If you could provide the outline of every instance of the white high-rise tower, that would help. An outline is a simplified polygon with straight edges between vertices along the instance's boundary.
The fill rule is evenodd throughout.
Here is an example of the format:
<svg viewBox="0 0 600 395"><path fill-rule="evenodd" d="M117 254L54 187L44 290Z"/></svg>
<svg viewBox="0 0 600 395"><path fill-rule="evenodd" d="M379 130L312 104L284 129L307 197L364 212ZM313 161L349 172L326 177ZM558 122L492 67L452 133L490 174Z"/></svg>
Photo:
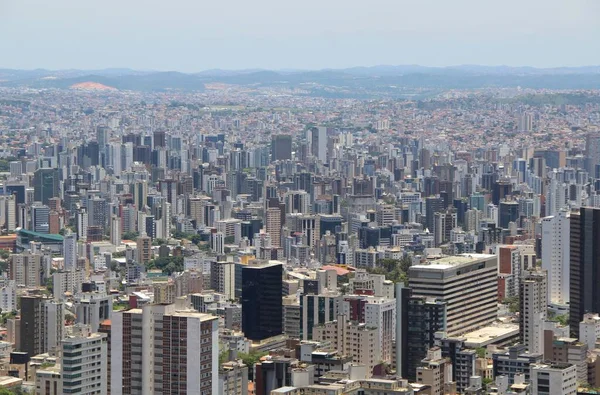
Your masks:
<svg viewBox="0 0 600 395"><path fill-rule="evenodd" d="M565 305L569 303L569 283L570 275L569 271L570 249L570 213L566 210L560 210L553 216L542 218L542 268L546 270L548 274L548 300L549 304Z"/></svg>

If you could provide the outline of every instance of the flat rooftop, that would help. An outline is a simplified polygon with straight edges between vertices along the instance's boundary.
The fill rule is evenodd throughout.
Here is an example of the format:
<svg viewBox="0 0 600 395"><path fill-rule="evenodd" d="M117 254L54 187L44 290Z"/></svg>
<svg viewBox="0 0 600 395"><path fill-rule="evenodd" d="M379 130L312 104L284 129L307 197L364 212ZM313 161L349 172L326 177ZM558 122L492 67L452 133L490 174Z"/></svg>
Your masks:
<svg viewBox="0 0 600 395"><path fill-rule="evenodd" d="M492 258L496 258L496 255L486 254L464 254L460 255L452 256L448 256L438 259L432 260L428 262L414 265L409 268L414 269L419 269L442 270L451 269L461 265L469 264L481 261L486 261Z"/></svg>
<svg viewBox="0 0 600 395"><path fill-rule="evenodd" d="M519 325L506 323L507 324L499 324L487 326L465 334L460 337L465 339L465 346L472 348L483 347L503 340L519 334Z"/></svg>

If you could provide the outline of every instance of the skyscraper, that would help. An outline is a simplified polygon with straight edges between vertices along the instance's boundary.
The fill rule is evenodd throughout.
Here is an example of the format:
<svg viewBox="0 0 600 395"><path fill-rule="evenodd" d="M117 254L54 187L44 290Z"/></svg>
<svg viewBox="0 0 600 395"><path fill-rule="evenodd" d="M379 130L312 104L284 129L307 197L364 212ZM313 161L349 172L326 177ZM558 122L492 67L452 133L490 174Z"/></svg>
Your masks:
<svg viewBox="0 0 600 395"><path fill-rule="evenodd" d="M64 268L64 269L68 271L74 270L77 266L77 243L76 234L70 232L64 236L63 243Z"/></svg>
<svg viewBox="0 0 600 395"><path fill-rule="evenodd" d="M546 270L548 275L548 303L566 306L569 302L570 250L570 212L565 210L561 210L554 216L546 217L542 219L541 223L542 227L542 246L541 250L542 254L542 268Z"/></svg>
<svg viewBox="0 0 600 395"><path fill-rule="evenodd" d="M569 292L570 312L570 329L573 337L579 338L579 324L583 319L585 313L600 312L600 267L600 208L581 207L579 212L571 212L570 223L570 288Z"/></svg>
<svg viewBox="0 0 600 395"><path fill-rule="evenodd" d="M436 299L445 302L447 307L446 324L446 331L449 336L458 336L490 324L497 318L497 301L498 283L497 279L498 265L498 260L495 255L479 254L462 254L464 255L451 256L416 265L410 266L408 274L410 287L413 291L413 296L422 296Z"/></svg>
<svg viewBox="0 0 600 395"><path fill-rule="evenodd" d="M218 395L218 317L187 310L178 311L174 305L147 305L140 309L133 309L113 314L111 322L111 394L151 394L155 393L170 394L180 393Z"/></svg>
<svg viewBox="0 0 600 395"><path fill-rule="evenodd" d="M282 333L282 284L283 266L279 263L251 263L242 267L242 329L246 337L252 340L262 340Z"/></svg>
<svg viewBox="0 0 600 395"><path fill-rule="evenodd" d="M75 326L73 335L67 337L62 343L62 361L61 365L62 387L62 393L90 394L98 394L103 395L107 393L107 385L106 381L107 371L107 335L103 333L91 333L88 328Z"/></svg>
<svg viewBox="0 0 600 395"><path fill-rule="evenodd" d="M593 175L596 165L600 164L600 133L596 132L591 132L586 135L586 144L585 153L587 160L587 170Z"/></svg>
<svg viewBox="0 0 600 395"><path fill-rule="evenodd" d="M310 136L311 152L313 156L324 163L327 161L327 127L312 127L310 130Z"/></svg>
<svg viewBox="0 0 600 395"><path fill-rule="evenodd" d="M284 160L288 160L292 158L292 135L272 135L271 150L271 161Z"/></svg>
<svg viewBox="0 0 600 395"><path fill-rule="evenodd" d="M519 317L521 341L527 348L530 353L543 353L544 331L543 324L546 319L547 305L547 275L545 271L541 270L539 271L527 271L521 281L520 288L520 313Z"/></svg>
<svg viewBox="0 0 600 395"><path fill-rule="evenodd" d="M48 204L50 198L59 196L60 174L59 169L55 168L40 168L34 172L34 200L41 202L44 204Z"/></svg>
<svg viewBox="0 0 600 395"><path fill-rule="evenodd" d="M20 351L27 352L30 357L34 356L47 351L45 348L46 342L46 310L44 304L47 299L37 296L22 296L20 300L21 307L20 340L21 338Z"/></svg>
<svg viewBox="0 0 600 395"><path fill-rule="evenodd" d="M266 211L265 219L266 221L266 229L267 233L271 236L272 245L277 247L281 246L281 210L276 207L269 207Z"/></svg>

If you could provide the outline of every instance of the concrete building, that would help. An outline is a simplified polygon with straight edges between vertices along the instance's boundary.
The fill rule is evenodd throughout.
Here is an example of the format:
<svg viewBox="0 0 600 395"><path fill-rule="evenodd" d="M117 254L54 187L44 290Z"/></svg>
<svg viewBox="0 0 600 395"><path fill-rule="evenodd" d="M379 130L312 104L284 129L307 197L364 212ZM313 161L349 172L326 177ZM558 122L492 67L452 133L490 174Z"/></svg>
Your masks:
<svg viewBox="0 0 600 395"><path fill-rule="evenodd" d="M499 276L498 297L500 301L506 298L518 297L522 272L521 262L519 250L514 246L503 246L498 248L498 260Z"/></svg>
<svg viewBox="0 0 600 395"><path fill-rule="evenodd" d="M16 281L12 280L5 280L0 289L0 308L2 312L8 312L17 311L17 298L16 289L17 291Z"/></svg>
<svg viewBox="0 0 600 395"><path fill-rule="evenodd" d="M144 265L149 263L152 257L152 239L146 235L142 233L137 239L137 263Z"/></svg>
<svg viewBox="0 0 600 395"><path fill-rule="evenodd" d="M106 295L105 293L93 292L84 292L77 294L74 298L73 305L75 310L76 322L77 323L90 326L92 332L97 332L102 322L111 318L113 302L112 295Z"/></svg>
<svg viewBox="0 0 600 395"><path fill-rule="evenodd" d="M175 292L175 285L172 281L163 282L156 282L152 285L154 297L154 303L161 304L171 304L175 302L176 295Z"/></svg>
<svg viewBox="0 0 600 395"><path fill-rule="evenodd" d="M586 360L588 348L586 344L579 341L577 339L569 338L552 337L548 336L544 349L544 357L546 361L551 361L555 363L567 363L573 365L576 369L577 380L579 383L583 383L587 382L587 364ZM549 330L545 333L548 334Z"/></svg>
<svg viewBox="0 0 600 395"><path fill-rule="evenodd" d="M343 312L349 320L359 323L363 323L370 327L375 327L379 332L379 345L376 347L381 350L381 360L391 364L392 358L393 340L395 335L396 317L396 303L395 299L388 299L369 296L345 296L343 299Z"/></svg>
<svg viewBox="0 0 600 395"><path fill-rule="evenodd" d="M228 300L235 300L235 289L236 291L235 280L236 265L234 262L224 261L212 261L210 274L211 278L211 288L217 292L226 295Z"/></svg>
<svg viewBox="0 0 600 395"><path fill-rule="evenodd" d="M82 285L85 280L85 271L83 270L72 269L68 271L57 271L52 274L53 284L53 297L58 300L64 300L66 297L65 293L69 292L72 296L82 291Z"/></svg>
<svg viewBox="0 0 600 395"><path fill-rule="evenodd" d="M267 233L271 236L271 242L272 246L277 247L281 247L281 229L282 225L281 220L281 210L276 207L268 207L265 213L265 229Z"/></svg>
<svg viewBox="0 0 600 395"><path fill-rule="evenodd" d="M76 234L70 232L64 236L63 245L63 249L64 259L63 268L68 271L75 270L77 267L78 254L77 253L77 241Z"/></svg>
<svg viewBox="0 0 600 395"><path fill-rule="evenodd" d="M413 291L413 296L422 296L446 302L446 331L448 336L455 337L493 323L497 317L497 277L498 263L496 255L480 254L464 254L456 256L446 257L421 264L411 266L408 273L409 281L409 286Z"/></svg>
<svg viewBox="0 0 600 395"><path fill-rule="evenodd" d="M600 336L600 316L595 313L586 313L584 317L579 326L579 337L580 341L586 344L588 348L588 350L592 350L596 348L596 344Z"/></svg>
<svg viewBox="0 0 600 395"><path fill-rule="evenodd" d="M547 291L546 286L547 282L546 271L541 270L537 271L526 271L520 285L520 313L519 317L521 341L531 353L544 353L544 331L543 324L547 317Z"/></svg>
<svg viewBox="0 0 600 395"><path fill-rule="evenodd" d="M219 395L248 395L248 367L240 360L238 361L230 361L222 364L219 370Z"/></svg>
<svg viewBox="0 0 600 395"><path fill-rule="evenodd" d="M300 339L302 335L301 336L302 316L301 307L295 295L283 297L283 333L287 336L292 339Z"/></svg>
<svg viewBox="0 0 600 395"><path fill-rule="evenodd" d="M92 394L107 395L107 385L106 381L107 373L107 339L106 334L90 332L88 328L76 328L76 333L64 339L62 343L62 360L61 365L62 387L62 393L85 394Z"/></svg>
<svg viewBox="0 0 600 395"><path fill-rule="evenodd" d="M531 393L538 395L577 395L577 378L575 365L567 364L544 364L533 364L531 367L531 375L530 379L531 385Z"/></svg>
<svg viewBox="0 0 600 395"><path fill-rule="evenodd" d="M310 294L304 294L300 296L299 302L301 314L301 340L312 340L313 328L318 325L335 320L342 311L342 295L335 291L330 293Z"/></svg>
<svg viewBox="0 0 600 395"><path fill-rule="evenodd" d="M43 263L43 255L38 253L26 252L10 255L9 272L10 279L15 281L17 286L32 288L41 287L44 283L44 277L50 273L46 273L46 269Z"/></svg>
<svg viewBox="0 0 600 395"><path fill-rule="evenodd" d="M561 210L554 216L546 217L541 220L542 228L542 268L546 270L548 274L548 300L550 304L565 305L569 304L569 284L570 234L570 212L565 210Z"/></svg>
<svg viewBox="0 0 600 395"><path fill-rule="evenodd" d="M189 393L214 395L219 394L218 333L218 318L193 311L178 311L175 305L147 305L140 309L132 309L114 314L112 319L111 340L111 394Z"/></svg>
<svg viewBox="0 0 600 395"><path fill-rule="evenodd" d="M417 383L427 385L430 387L430 394L435 395L445 395L445 385L452 381L452 363L447 359L442 357L442 350L438 347L434 347L428 351L427 356L422 362L422 366L417 368Z"/></svg>
<svg viewBox="0 0 600 395"><path fill-rule="evenodd" d="M359 269L355 271L355 276L349 280L349 293L354 294L371 294L377 297L382 297L391 299L394 298L394 289L393 282L385 279L385 275L373 274L368 273L367 271Z"/></svg>
<svg viewBox="0 0 600 395"><path fill-rule="evenodd" d="M348 321L345 315L339 315L336 321L328 322L313 328L313 340L323 342L330 342L339 351L344 355L351 356L356 364L364 364L367 368L367 374L369 378L372 374L374 366L381 362L381 354L379 334L379 328L356 322Z"/></svg>
<svg viewBox="0 0 600 395"><path fill-rule="evenodd" d="M43 304L45 322L44 325L44 344L43 349L46 351L53 351L55 352L60 349L60 345L66 335L65 330L65 307L62 301L46 300Z"/></svg>
<svg viewBox="0 0 600 395"><path fill-rule="evenodd" d="M530 367L532 364L541 363L544 359L544 354L538 353L528 353L524 345L510 346L506 352L496 352L492 354L493 368L493 377L503 376L507 376L510 384L514 383L516 375L523 374L526 382L530 380Z"/></svg>

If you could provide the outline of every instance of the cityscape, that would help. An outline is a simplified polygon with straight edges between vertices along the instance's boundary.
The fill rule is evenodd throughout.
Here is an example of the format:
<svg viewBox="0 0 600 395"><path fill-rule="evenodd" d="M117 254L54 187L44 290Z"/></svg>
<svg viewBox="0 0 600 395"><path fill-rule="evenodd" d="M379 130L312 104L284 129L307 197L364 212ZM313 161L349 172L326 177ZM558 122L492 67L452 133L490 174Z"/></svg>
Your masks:
<svg viewBox="0 0 600 395"><path fill-rule="evenodd" d="M600 395L600 54L600 3L592 1L397 1L211 2L136 0L93 2L0 1L0 240L0 395Z"/></svg>
<svg viewBox="0 0 600 395"><path fill-rule="evenodd" d="M509 88L449 89L431 98L373 100L324 97L298 89L216 83L198 92L118 90L95 82L81 82L69 88L0 87L0 171L1 323L0 386L34 394L337 394L592 394L600 384L600 293L600 91Z"/></svg>

